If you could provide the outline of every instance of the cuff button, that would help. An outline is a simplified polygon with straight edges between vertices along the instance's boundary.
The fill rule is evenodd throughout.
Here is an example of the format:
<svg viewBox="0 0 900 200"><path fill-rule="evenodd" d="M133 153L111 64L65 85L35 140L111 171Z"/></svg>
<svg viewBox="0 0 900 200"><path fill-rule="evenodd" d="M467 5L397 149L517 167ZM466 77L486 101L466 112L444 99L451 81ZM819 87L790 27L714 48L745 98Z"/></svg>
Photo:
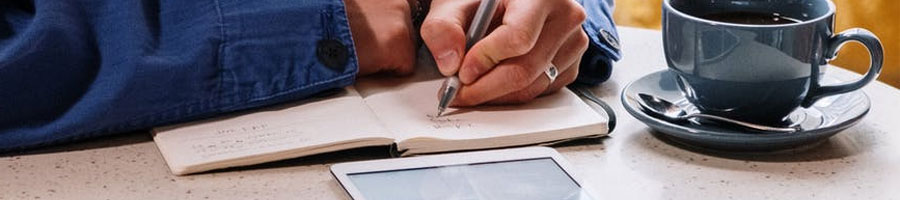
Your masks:
<svg viewBox="0 0 900 200"><path fill-rule="evenodd" d="M347 47L339 41L332 39L325 39L317 42L317 49L316 53L319 61L329 68L334 69L332 70L343 72L349 58L349 51Z"/></svg>
<svg viewBox="0 0 900 200"><path fill-rule="evenodd" d="M618 50L621 48L620 45L619 40L615 37L608 31L605 29L600 29L599 34L605 41L608 45L616 50Z"/></svg>

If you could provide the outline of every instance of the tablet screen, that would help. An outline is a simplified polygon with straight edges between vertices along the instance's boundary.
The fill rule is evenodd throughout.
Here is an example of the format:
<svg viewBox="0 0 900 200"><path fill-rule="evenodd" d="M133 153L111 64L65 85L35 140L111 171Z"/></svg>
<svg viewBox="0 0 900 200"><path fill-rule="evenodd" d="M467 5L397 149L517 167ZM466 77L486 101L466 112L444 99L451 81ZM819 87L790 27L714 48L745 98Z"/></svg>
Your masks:
<svg viewBox="0 0 900 200"><path fill-rule="evenodd" d="M390 200L399 199L592 199L583 192L581 188L557 163L550 158L537 158L531 159L449 166L347 174L351 181L366 199L375 200L386 199Z"/></svg>

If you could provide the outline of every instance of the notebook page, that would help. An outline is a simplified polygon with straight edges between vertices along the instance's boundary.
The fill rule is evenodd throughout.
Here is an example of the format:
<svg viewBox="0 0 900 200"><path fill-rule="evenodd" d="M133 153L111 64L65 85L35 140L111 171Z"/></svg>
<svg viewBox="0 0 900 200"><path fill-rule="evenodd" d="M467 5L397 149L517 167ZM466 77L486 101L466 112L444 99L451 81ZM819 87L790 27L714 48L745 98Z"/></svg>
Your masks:
<svg viewBox="0 0 900 200"><path fill-rule="evenodd" d="M404 79L369 79L358 82L357 87L364 96L364 100L388 129L393 133L398 141L418 137L424 137L444 139L475 139L496 137L520 134L554 131L603 123L605 119L594 111L571 91L565 89L553 94L536 99L527 104L507 106L483 106L472 108L449 108L443 117L435 117L438 103L437 92L443 80L439 77L424 79L420 77ZM409 81L402 83L397 83L397 81Z"/></svg>
<svg viewBox="0 0 900 200"><path fill-rule="evenodd" d="M177 175L180 171L192 166L225 161L229 161L233 165L245 165L288 158L275 156L287 151L310 147L332 144L346 144L350 141L368 138L389 138L388 132L375 117L355 91L351 88L342 94L337 96L251 111L248 113L156 129L154 139L167 162ZM241 163L242 158L256 163ZM231 166L211 166L211 168L219 168Z"/></svg>

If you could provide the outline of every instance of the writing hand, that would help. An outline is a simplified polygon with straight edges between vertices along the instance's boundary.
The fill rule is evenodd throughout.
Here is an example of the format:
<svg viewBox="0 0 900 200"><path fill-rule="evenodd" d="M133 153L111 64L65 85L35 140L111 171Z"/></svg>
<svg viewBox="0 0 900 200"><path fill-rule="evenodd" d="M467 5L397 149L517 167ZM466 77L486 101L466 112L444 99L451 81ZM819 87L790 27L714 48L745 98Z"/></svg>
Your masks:
<svg viewBox="0 0 900 200"><path fill-rule="evenodd" d="M587 47L589 41L581 26L586 17L583 9L577 2L570 0L502 0L492 23L493 30L465 54L465 32L478 5L479 0L433 0L431 7L431 11L425 20L421 29L422 38L433 54L442 74L449 76L458 73L459 79L464 85L460 90L453 104L457 106L469 106L483 104L503 104L527 102L541 95L557 91L576 79L580 60ZM543 73L552 64L558 68L560 73L553 83Z"/></svg>

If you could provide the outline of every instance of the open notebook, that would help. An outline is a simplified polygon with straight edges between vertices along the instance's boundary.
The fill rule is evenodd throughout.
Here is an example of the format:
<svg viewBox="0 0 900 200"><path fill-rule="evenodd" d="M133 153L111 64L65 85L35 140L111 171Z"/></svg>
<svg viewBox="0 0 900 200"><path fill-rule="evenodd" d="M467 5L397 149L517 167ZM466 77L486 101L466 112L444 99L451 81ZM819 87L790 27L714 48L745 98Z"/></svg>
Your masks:
<svg viewBox="0 0 900 200"><path fill-rule="evenodd" d="M572 92L566 89L548 96L541 97L528 104L508 106L488 106L459 109L449 108L443 117L435 117L437 103L437 92L442 80L435 70L420 70L416 76L401 78L372 78L360 80L357 84L332 97L274 107L231 116L154 129L153 137L160 151L174 174L181 175L229 167L249 165L310 155L362 147L396 145L397 154L404 156L431 153L528 145L549 143L576 138L605 136L608 131L606 120Z"/></svg>

